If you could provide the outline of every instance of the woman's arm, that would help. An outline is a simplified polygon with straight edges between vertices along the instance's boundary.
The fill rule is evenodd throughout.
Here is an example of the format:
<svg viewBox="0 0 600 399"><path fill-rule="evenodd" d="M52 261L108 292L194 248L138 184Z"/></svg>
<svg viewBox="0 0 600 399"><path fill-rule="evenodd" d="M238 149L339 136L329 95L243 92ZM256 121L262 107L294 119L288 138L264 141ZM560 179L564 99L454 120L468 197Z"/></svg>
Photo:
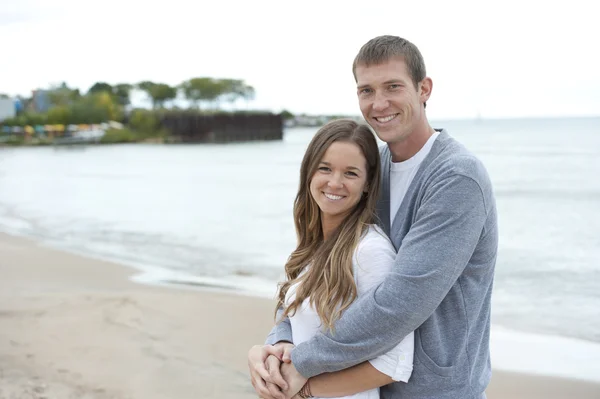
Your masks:
<svg viewBox="0 0 600 399"><path fill-rule="evenodd" d="M318 397L337 397L346 396L380 387L394 382L391 377L379 371L368 362L364 362L350 368L333 373L326 373L313 377L308 380L309 388L312 395Z"/></svg>

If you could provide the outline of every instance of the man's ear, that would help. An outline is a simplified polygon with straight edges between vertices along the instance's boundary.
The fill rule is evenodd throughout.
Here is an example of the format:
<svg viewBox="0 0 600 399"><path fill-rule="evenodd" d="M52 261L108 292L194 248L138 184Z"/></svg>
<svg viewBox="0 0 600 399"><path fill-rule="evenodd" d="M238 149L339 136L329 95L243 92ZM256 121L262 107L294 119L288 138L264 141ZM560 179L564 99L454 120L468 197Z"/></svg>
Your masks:
<svg viewBox="0 0 600 399"><path fill-rule="evenodd" d="M420 83L419 85L420 89L420 99L422 103L424 103L428 101L431 95L433 83L432 84L432 79L428 77L425 77Z"/></svg>

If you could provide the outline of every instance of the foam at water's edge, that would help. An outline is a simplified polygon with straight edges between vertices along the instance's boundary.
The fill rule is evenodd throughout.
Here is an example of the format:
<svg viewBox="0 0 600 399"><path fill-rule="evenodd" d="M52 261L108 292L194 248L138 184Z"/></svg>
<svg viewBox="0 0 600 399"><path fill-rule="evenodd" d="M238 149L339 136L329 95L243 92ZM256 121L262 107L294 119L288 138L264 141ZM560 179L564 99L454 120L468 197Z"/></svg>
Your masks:
<svg viewBox="0 0 600 399"><path fill-rule="evenodd" d="M248 296L253 296L272 299L276 296L276 283L257 277L249 276L232 276L225 278L216 278L204 276L194 276L183 272L179 272L158 268L148 268L146 267L144 271L131 277L132 281L143 284L167 286L186 289L207 289Z"/></svg>
<svg viewBox="0 0 600 399"><path fill-rule="evenodd" d="M600 344L593 342L566 337L528 333L511 330L500 326L493 326L491 333L491 349L492 365L494 369L541 375L578 379L596 382L600 382Z"/></svg>

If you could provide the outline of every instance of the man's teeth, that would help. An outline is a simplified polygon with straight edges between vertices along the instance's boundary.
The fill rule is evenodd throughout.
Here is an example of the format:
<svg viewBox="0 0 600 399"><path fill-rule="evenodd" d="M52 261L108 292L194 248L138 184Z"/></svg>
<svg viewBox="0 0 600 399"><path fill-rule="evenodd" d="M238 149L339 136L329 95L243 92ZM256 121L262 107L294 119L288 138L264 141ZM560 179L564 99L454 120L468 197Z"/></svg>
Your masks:
<svg viewBox="0 0 600 399"><path fill-rule="evenodd" d="M384 123L388 122L395 118L398 114L394 114L386 117L380 117L376 118L379 122Z"/></svg>
<svg viewBox="0 0 600 399"><path fill-rule="evenodd" d="M339 196L325 193L323 194L329 199L334 200L338 200L343 198L343 196Z"/></svg>

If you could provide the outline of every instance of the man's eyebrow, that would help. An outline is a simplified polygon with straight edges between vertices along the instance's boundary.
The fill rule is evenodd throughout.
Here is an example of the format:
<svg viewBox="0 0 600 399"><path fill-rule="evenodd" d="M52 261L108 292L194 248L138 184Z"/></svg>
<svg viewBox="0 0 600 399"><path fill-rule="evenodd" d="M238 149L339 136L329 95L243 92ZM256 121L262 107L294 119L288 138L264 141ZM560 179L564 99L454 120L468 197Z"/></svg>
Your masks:
<svg viewBox="0 0 600 399"><path fill-rule="evenodd" d="M390 79L392 80L388 80L384 82L384 84L388 84L397 83L405 84L404 80L400 79Z"/></svg>
<svg viewBox="0 0 600 399"><path fill-rule="evenodd" d="M391 79L384 82L382 83L385 85L397 83L395 84L406 84L404 80L400 79ZM371 86L370 84L363 84L356 87L359 89L367 88Z"/></svg>

